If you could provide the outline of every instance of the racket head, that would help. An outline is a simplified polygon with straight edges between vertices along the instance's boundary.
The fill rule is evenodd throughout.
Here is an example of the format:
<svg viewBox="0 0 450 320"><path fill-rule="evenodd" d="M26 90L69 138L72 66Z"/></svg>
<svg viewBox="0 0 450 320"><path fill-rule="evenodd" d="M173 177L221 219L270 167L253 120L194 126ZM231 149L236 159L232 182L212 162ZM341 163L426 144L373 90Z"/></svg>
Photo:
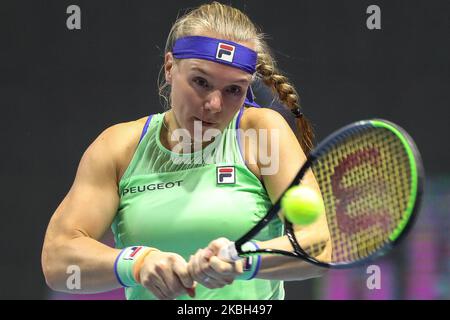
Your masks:
<svg viewBox="0 0 450 320"><path fill-rule="evenodd" d="M293 224L283 218L285 239L268 248L246 252L242 247L247 241L258 239L258 234L280 216L282 195L261 221L235 243L237 252L241 257L257 254L278 254L300 258L317 265L333 268L347 268L361 265L374 260L390 251L410 230L419 212L423 190L424 170L420 154L413 140L403 128L389 121L381 119L374 119L352 123L330 135L314 149L285 192L294 186L299 185L309 172L313 172L321 193L325 209L323 213L326 223L328 244L323 242L323 225L315 244L305 243L301 238L304 227ZM324 255L324 249L332 251Z"/></svg>

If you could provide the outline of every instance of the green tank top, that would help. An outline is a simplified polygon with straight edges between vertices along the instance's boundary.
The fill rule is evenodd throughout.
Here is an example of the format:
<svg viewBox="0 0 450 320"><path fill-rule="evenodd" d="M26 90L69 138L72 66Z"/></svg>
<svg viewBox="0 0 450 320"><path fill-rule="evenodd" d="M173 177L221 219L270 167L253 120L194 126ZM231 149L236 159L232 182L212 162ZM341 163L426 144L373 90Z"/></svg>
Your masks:
<svg viewBox="0 0 450 320"><path fill-rule="evenodd" d="M165 148L159 140L164 113L153 115L129 165L119 183L120 201L117 214L113 222L112 227L117 248L139 245L154 247L162 251L177 253L187 260L200 248L206 247L211 241L220 237L236 240L258 222L267 212L271 205L270 199L260 180L248 169L242 157L236 131L243 108L236 115L220 136L202 150L188 154L175 153ZM219 289L211 289L198 285L195 299L204 300L213 299L230 300L248 299L257 300L284 299L283 281L274 280L254 279L248 281L236 280L232 284ZM264 240L283 235L283 227L280 219L275 219L254 239ZM156 299L150 292L141 286L125 288L126 299ZM176 299L187 300L192 298L184 294Z"/></svg>

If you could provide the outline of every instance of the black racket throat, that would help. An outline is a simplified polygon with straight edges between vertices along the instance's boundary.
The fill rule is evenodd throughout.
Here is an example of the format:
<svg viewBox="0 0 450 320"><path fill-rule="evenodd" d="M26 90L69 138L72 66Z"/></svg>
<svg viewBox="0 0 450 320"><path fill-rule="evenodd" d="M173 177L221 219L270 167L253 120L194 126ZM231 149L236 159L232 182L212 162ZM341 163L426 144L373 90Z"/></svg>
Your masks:
<svg viewBox="0 0 450 320"><path fill-rule="evenodd" d="M252 229L239 239L235 242L237 250L241 253L240 250L241 246L247 242L252 240L278 213L281 207L281 200L284 194L282 194L268 212ZM299 184L308 170L311 166L316 158L312 153L307 159L300 170L287 189ZM299 252L304 251L297 245L295 246L300 249ZM286 222L290 224L287 220Z"/></svg>

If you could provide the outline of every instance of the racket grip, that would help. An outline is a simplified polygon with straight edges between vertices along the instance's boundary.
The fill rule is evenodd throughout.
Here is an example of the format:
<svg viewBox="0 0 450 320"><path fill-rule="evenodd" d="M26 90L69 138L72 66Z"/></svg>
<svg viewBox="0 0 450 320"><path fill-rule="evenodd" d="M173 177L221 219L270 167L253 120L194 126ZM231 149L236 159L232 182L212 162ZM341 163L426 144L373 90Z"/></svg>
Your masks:
<svg viewBox="0 0 450 320"><path fill-rule="evenodd" d="M242 259L238 254L237 250L236 249L235 244L236 243L232 242L230 244L221 248L218 255L219 258L225 261L230 262L238 261L238 260Z"/></svg>

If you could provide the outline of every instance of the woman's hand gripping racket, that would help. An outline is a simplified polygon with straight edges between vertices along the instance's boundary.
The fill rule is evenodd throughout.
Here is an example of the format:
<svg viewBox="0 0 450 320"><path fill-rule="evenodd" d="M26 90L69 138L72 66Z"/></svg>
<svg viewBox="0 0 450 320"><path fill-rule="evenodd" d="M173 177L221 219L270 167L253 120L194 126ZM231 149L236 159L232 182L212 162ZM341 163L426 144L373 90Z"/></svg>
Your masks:
<svg viewBox="0 0 450 320"><path fill-rule="evenodd" d="M423 169L420 154L413 141L403 129L393 123L383 120L367 120L351 124L333 133L314 149L290 185L268 212L265 217L248 232L235 242L221 248L219 258L226 261L236 261L250 255L275 254L295 257L323 267L344 268L362 264L382 255L393 248L411 226L418 212L423 186ZM283 211L283 207L293 212L283 215L285 234L277 234L283 241L267 241L273 247L260 249L245 244L253 239ZM312 169L324 203L318 203L314 196L299 193L303 177ZM307 242L303 239L301 222L314 221L315 215L321 216L318 229L314 238L309 236ZM297 195L310 202L306 206L302 206L300 201L291 200ZM294 210L309 210L309 218ZM282 206L283 199L287 204ZM314 213L313 210L324 211Z"/></svg>

